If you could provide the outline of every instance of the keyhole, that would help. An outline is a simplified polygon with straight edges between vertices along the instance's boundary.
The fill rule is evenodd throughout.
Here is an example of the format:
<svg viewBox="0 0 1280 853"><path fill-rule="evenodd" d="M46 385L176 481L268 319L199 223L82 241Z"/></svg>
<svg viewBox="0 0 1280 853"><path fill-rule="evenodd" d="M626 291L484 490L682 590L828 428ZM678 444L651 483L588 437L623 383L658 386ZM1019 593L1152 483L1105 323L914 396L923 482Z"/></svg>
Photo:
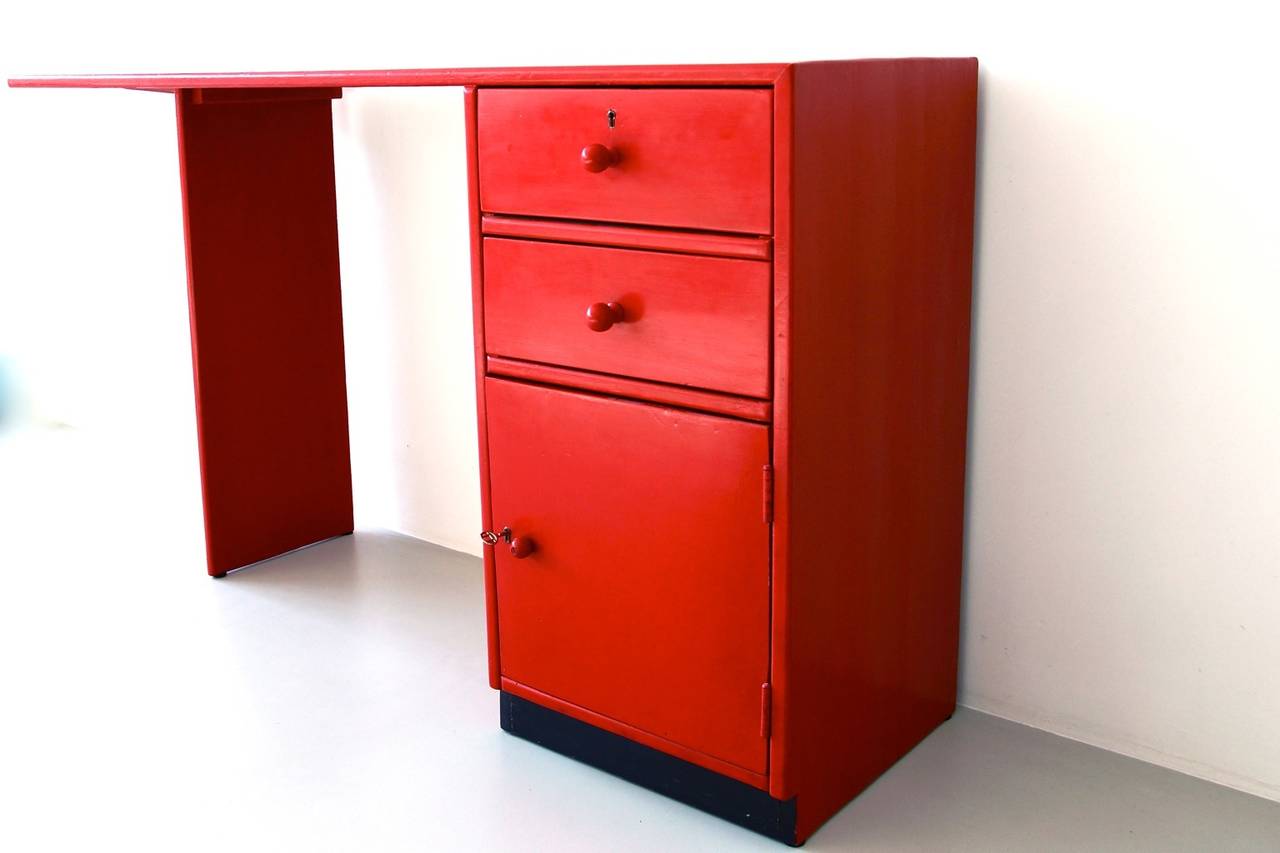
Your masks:
<svg viewBox="0 0 1280 853"><path fill-rule="evenodd" d="M613 109L609 109L607 113L608 125L611 130L615 127L616 117L616 111Z"/></svg>

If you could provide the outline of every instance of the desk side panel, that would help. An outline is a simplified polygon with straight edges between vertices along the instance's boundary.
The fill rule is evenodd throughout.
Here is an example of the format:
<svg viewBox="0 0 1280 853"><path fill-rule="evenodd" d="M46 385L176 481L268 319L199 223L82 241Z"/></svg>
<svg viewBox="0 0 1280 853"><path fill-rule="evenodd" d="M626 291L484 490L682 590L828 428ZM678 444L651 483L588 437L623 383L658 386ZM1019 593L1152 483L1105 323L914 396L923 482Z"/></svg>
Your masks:
<svg viewBox="0 0 1280 853"><path fill-rule="evenodd" d="M209 574L214 576L354 529L341 312L330 94L305 99L204 102L190 91L177 93L192 344Z"/></svg>
<svg viewBox="0 0 1280 853"><path fill-rule="evenodd" d="M775 584L775 714L771 790L775 798L797 797L797 840L802 840L952 713L956 694L968 385L977 80L976 60L865 61L801 64L783 81L782 146L791 159L777 214L785 218L774 255L787 291L779 296L779 367L775 406L785 425L778 430L780 559Z"/></svg>

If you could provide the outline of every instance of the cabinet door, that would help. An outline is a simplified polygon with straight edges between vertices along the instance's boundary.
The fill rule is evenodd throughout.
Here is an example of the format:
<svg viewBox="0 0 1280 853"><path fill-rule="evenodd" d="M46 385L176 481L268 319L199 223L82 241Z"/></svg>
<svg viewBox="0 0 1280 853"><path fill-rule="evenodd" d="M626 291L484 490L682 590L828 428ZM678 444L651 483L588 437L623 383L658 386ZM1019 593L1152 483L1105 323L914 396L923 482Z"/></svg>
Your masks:
<svg viewBox="0 0 1280 853"><path fill-rule="evenodd" d="M725 418L491 378L486 380L491 506L495 525L532 540L536 550L519 560L501 542L496 549L500 666L506 689L534 691L558 701L558 709L722 772L737 768L757 775L766 771L766 740L761 731L761 686L768 679L770 527L763 518L763 467L768 459L768 428Z"/></svg>

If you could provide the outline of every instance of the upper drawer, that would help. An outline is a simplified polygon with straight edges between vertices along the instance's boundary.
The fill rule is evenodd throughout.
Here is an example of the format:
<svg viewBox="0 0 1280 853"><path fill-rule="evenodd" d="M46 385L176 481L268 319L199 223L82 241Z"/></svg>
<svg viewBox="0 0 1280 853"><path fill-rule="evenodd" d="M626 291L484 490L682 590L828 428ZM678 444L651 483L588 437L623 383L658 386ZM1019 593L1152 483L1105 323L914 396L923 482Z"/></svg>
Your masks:
<svg viewBox="0 0 1280 853"><path fill-rule="evenodd" d="M481 89L478 94L478 144L480 200L483 211L766 234L771 233L771 92L766 89ZM590 163L583 159L587 146L601 146Z"/></svg>
<svg viewBox="0 0 1280 853"><path fill-rule="evenodd" d="M493 238L483 240L485 346L487 353L764 398L769 393L770 265L765 262ZM621 306L622 319L614 323L612 310L596 315L597 332L588 324L587 309L598 303L601 310L611 302Z"/></svg>

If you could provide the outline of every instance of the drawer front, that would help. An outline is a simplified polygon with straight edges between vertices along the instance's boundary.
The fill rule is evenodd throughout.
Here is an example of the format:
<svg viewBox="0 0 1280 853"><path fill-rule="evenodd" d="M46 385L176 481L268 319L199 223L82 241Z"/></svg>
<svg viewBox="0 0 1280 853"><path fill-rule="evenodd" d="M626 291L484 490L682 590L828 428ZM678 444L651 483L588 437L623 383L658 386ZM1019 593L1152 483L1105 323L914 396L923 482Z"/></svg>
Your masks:
<svg viewBox="0 0 1280 853"><path fill-rule="evenodd" d="M478 94L477 132L481 207L482 211L767 234L771 232L771 92L764 89L481 89ZM600 145L590 163L584 163L584 148Z"/></svg>
<svg viewBox="0 0 1280 853"><path fill-rule="evenodd" d="M492 354L764 398L769 393L770 267L766 262L494 238L483 240L485 347ZM621 308L621 322L588 321L588 308L613 303Z"/></svg>
<svg viewBox="0 0 1280 853"><path fill-rule="evenodd" d="M697 753L756 774L765 772L767 739L761 733L761 685L768 680L769 622L769 529L761 514L762 466L768 461L768 429L763 425L490 378L485 380L492 518L534 546L532 553L518 560L505 545L495 548L501 675L522 685Z"/></svg>

